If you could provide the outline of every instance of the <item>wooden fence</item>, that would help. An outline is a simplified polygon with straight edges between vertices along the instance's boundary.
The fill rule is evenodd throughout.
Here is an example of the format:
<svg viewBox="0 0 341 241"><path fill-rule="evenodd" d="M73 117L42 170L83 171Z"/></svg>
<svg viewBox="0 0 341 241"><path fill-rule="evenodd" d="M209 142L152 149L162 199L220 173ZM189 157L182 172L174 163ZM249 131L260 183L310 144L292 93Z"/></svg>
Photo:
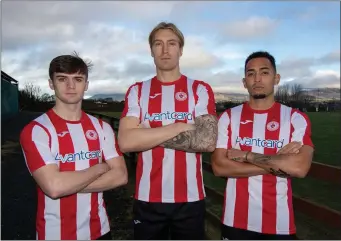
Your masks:
<svg viewBox="0 0 341 241"><path fill-rule="evenodd" d="M297 195L293 194L293 203L294 209L307 215L314 219L322 222L332 227L341 228L341 212L330 208L321 204L318 204L310 200L296 196ZM323 163L313 162L311 166L310 170L307 176L312 177L316 179L339 185L341 188L341 168L324 164ZM88 113L93 115L108 122L113 128L117 132L119 123L119 119L96 113L88 112ZM207 196L219 202L223 205L223 194L216 191L209 187L205 185L205 188ZM207 218L214 227L219 227L221 223L219 217L213 213L206 209ZM213 174L211 164L207 162L203 162L203 170ZM136 153L126 153L125 155L130 158L134 158ZM215 178L221 178L226 180L226 178L220 177Z"/></svg>

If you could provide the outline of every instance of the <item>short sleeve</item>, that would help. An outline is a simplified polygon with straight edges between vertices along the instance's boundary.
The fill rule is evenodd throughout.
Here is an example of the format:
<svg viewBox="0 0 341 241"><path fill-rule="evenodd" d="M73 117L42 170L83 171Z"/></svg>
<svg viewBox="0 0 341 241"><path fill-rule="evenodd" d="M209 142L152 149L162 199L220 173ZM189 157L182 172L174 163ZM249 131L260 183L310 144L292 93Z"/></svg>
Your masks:
<svg viewBox="0 0 341 241"><path fill-rule="evenodd" d="M124 109L122 113L121 118L128 116L130 116L140 118L141 109L140 106L139 102L140 92L140 84L138 83L135 84L129 87L128 91L126 92L125 99Z"/></svg>
<svg viewBox="0 0 341 241"><path fill-rule="evenodd" d="M52 153L49 144L51 141L50 135L46 129L38 124L33 124L31 123L25 127L22 131L20 135L20 142L25 160L28 169L31 174L38 169L46 165L51 164L58 164L58 162Z"/></svg>
<svg viewBox="0 0 341 241"><path fill-rule="evenodd" d="M117 157L122 156L122 153L119 148L116 136L112 128L108 123L104 122L103 123L104 141L103 152L104 156L104 160L108 160Z"/></svg>
<svg viewBox="0 0 341 241"><path fill-rule="evenodd" d="M197 87L196 94L198 96L198 100L197 103L195 107L195 115L196 117L207 114L215 115L216 117L216 110L214 94L212 89L211 86L204 82L200 82Z"/></svg>
<svg viewBox="0 0 341 241"><path fill-rule="evenodd" d="M228 149L230 144L230 142L229 137L231 133L229 133L230 128L230 120L229 111L224 111L219 118L218 125L218 136L217 141L216 148L221 148Z"/></svg>
<svg viewBox="0 0 341 241"><path fill-rule="evenodd" d="M312 143L311 136L311 123L309 117L305 114L299 111L294 111L291 117L291 124L293 128L292 136L291 137L291 141L298 141L302 143L304 145L308 145L314 148L313 141Z"/></svg>

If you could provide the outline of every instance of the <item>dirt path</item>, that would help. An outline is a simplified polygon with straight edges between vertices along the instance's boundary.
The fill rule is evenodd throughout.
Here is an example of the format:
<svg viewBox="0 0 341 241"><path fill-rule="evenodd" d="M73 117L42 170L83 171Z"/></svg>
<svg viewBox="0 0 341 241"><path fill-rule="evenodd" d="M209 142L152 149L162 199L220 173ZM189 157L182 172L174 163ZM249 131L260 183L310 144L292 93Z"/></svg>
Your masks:
<svg viewBox="0 0 341 241"><path fill-rule="evenodd" d="M34 180L30 175L27 169L18 140L21 129L31 120L40 114L34 113L21 113L18 117L2 123L2 148L1 155L2 187L1 191L2 196L1 205L1 240L7 240L36 239L35 225L36 207L36 189ZM130 180L129 185L110 191L104 192L104 197L108 210L108 215L110 220L112 231L112 235L113 239L132 239L133 235L133 229L131 216L132 198L131 198L133 191L134 181Z"/></svg>

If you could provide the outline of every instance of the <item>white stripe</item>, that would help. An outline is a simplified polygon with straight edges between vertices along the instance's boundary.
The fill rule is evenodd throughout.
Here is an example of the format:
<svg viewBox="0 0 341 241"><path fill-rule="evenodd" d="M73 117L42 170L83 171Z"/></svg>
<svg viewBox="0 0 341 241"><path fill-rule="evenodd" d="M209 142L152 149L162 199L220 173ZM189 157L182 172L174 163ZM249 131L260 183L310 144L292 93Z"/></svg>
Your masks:
<svg viewBox="0 0 341 241"><path fill-rule="evenodd" d="M54 156L53 156L49 147L49 137L45 130L40 126L39 125L35 125L32 130L32 134L31 138L35 145L42 159L45 163L46 164L58 164L58 161L55 161Z"/></svg>
<svg viewBox="0 0 341 241"><path fill-rule="evenodd" d="M189 202L192 201L197 201L199 198L199 194L197 182L196 172L197 168L196 166L197 160L195 154L186 152L186 163L187 183L187 198Z"/></svg>
<svg viewBox="0 0 341 241"><path fill-rule="evenodd" d="M128 101L128 110L126 116L134 116L138 118L140 117L140 107L138 103L138 85L136 85L131 88L129 93L127 97Z"/></svg>
<svg viewBox="0 0 341 241"><path fill-rule="evenodd" d="M98 195L99 212L99 216L101 227L101 235L103 235L110 231L110 227L108 217L106 211L106 209L104 207L103 192L99 192Z"/></svg>
<svg viewBox="0 0 341 241"><path fill-rule="evenodd" d="M199 83L196 93L198 97L198 101L197 104L195 108L195 116L197 117L203 115L208 114L208 109L209 97L207 88L204 85L200 84Z"/></svg>
<svg viewBox="0 0 341 241"><path fill-rule="evenodd" d="M139 189L138 196L138 200L145 201L149 201L150 187L150 175L152 167L152 150L148 150L143 152L142 153L142 174L138 189Z"/></svg>
<svg viewBox="0 0 341 241"><path fill-rule="evenodd" d="M303 143L303 138L306 133L308 123L307 122L305 118L300 113L296 112L294 114L293 112L291 119L291 123L293 126L294 132L293 130L291 141L298 141Z"/></svg>
<svg viewBox="0 0 341 241"><path fill-rule="evenodd" d="M234 223L235 206L236 200L236 178L228 178L228 179L225 191L226 198L225 209L225 215L223 221L224 224L232 227Z"/></svg>
<svg viewBox="0 0 341 241"><path fill-rule="evenodd" d="M194 80L187 78L187 82L188 100L188 111L190 114L191 112L194 117L195 115L195 100L193 92L193 88ZM190 119L192 120L187 120L187 123L195 123L194 118Z"/></svg>
<svg viewBox="0 0 341 241"><path fill-rule="evenodd" d="M236 140L238 135L239 137L240 124L241 116L243 105L239 105L231 109L231 118L230 116L231 124L230 122L231 128L231 144L232 148L241 149L239 143L236 144Z"/></svg>
<svg viewBox="0 0 341 241"><path fill-rule="evenodd" d="M162 202L174 202L175 182L175 150L166 148L164 150L164 157L162 161ZM161 107L161 113L167 113L168 110L171 113L175 111L175 104L174 100L175 86L171 85L172 86L162 86ZM166 126L175 122L175 120L168 118L163 118L162 122L162 126Z"/></svg>
<svg viewBox="0 0 341 241"><path fill-rule="evenodd" d="M227 112L224 112L220 117L218 123L218 136L216 148L222 148L227 149L229 140L228 139L228 135L229 135L228 131L228 127L230 124L230 119Z"/></svg>
<svg viewBox="0 0 341 241"><path fill-rule="evenodd" d="M277 192L276 199L276 233L281 233L289 231L290 224L289 221L289 215L288 198L287 194L288 188L288 179L286 178L276 177L277 182L276 183L276 194ZM280 115L280 127L279 140L283 140L283 146L288 145L290 138L290 128L291 108L287 107L288 106L281 105Z"/></svg>
<svg viewBox="0 0 341 241"><path fill-rule="evenodd" d="M77 218L77 239L83 240L91 238L90 231L90 221L89 216L90 218L91 204L91 193L77 193L77 207L76 205L77 210L76 214ZM85 152L89 151L88 144L85 135L80 133L84 133L82 125L78 124L72 124L66 123L71 136L72 142L74 149L74 153L78 153ZM75 163L75 171L83 170L90 167L89 160L76 160Z"/></svg>
<svg viewBox="0 0 341 241"><path fill-rule="evenodd" d="M253 176L248 178L249 203L249 207L248 208L249 212L248 217L248 230L259 232L263 231L262 230L262 184L263 178L262 174L257 176ZM253 132L252 137L254 138L265 139L265 130L267 118L267 114L254 114L253 127ZM252 145L252 152L263 154L264 152L264 147Z"/></svg>
<svg viewBox="0 0 341 241"><path fill-rule="evenodd" d="M144 115L147 114L148 114L148 110L149 102L150 96L149 98L151 85L151 80L143 82L141 92L141 96L140 100L142 117L141 123L144 123L147 127L151 127L150 126L149 120L144 121ZM157 98L159 98L158 96Z"/></svg>
<svg viewBox="0 0 341 241"><path fill-rule="evenodd" d="M45 239L48 240L60 240L61 238L61 226L60 205L60 199L53 200L46 195L45 196L45 208L44 212L45 224Z"/></svg>

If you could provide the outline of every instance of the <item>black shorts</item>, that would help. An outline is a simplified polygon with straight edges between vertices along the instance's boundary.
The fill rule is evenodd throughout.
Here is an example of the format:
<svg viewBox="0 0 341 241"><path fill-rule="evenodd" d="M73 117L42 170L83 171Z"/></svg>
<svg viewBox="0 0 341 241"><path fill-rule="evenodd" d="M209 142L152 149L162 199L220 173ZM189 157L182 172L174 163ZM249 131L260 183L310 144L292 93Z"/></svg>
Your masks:
<svg viewBox="0 0 341 241"><path fill-rule="evenodd" d="M290 235L270 234L265 234L247 230L227 226L223 224L221 226L221 239L224 240L275 240L297 240L297 238L295 234Z"/></svg>
<svg viewBox="0 0 341 241"><path fill-rule="evenodd" d="M112 232L109 232L103 235L96 239L99 240L112 240L111 233Z"/></svg>
<svg viewBox="0 0 341 241"><path fill-rule="evenodd" d="M201 240L205 239L205 200L183 203L157 203L145 202L137 200L134 200L133 209L134 235L134 239L139 240L156 240L154 239L163 240L168 239L197 240Z"/></svg>

